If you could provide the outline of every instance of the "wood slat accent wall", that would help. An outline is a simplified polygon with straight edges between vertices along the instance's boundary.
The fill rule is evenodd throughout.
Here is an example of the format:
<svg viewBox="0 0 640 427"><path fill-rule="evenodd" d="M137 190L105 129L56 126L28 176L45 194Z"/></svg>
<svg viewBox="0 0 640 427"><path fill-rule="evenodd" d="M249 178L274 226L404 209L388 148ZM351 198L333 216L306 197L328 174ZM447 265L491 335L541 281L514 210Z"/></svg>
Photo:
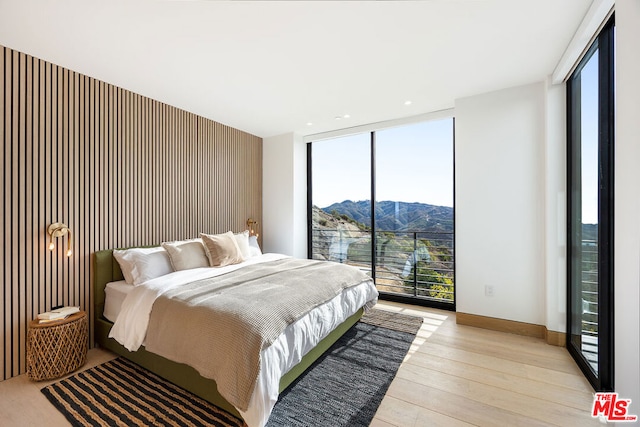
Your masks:
<svg viewBox="0 0 640 427"><path fill-rule="evenodd" d="M92 253L102 249L152 244L197 236L199 232L213 233L246 229L246 220L250 217L262 222L262 140L257 137L7 48L0 46L0 133L4 141L0 154L0 186L4 196L0 211L0 275L4 283L0 315L3 333L0 348L0 381L25 372L27 323L38 314L56 305L78 305L92 317ZM53 222L65 222L73 232L73 257L66 257L66 238L56 239L56 250L49 252L47 228Z"/></svg>

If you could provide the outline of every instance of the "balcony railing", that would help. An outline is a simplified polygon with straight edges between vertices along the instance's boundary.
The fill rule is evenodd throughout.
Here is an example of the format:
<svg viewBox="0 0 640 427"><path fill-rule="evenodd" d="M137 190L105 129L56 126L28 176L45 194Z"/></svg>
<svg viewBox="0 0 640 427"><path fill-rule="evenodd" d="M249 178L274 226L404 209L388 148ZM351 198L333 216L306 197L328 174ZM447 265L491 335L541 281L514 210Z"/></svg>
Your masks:
<svg viewBox="0 0 640 427"><path fill-rule="evenodd" d="M454 303L454 254L453 233L421 231L376 231L375 259L371 257L372 247L372 232L366 230L314 228L312 238L312 258L323 259L357 266L374 278L376 285L380 291L450 304Z"/></svg>
<svg viewBox="0 0 640 427"><path fill-rule="evenodd" d="M582 352L585 357L597 372L598 348L598 250L598 240L589 240L583 239L581 242L581 299L582 303L581 328L582 332L581 337L581 342Z"/></svg>

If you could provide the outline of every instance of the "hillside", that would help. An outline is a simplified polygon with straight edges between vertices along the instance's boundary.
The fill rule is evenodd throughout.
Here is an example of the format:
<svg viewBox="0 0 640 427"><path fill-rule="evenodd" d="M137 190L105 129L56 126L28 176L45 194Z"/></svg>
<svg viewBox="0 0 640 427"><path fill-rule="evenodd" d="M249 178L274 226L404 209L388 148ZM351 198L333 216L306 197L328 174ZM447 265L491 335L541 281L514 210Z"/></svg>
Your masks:
<svg viewBox="0 0 640 427"><path fill-rule="evenodd" d="M394 293L405 293L447 302L453 300L453 234L443 236L440 232L453 232L453 209L417 203L381 202L377 210L385 227L384 231L376 233L375 252L372 247L372 235L368 219L365 215L369 210L368 202L356 202L346 201L323 209L313 206L312 213L312 258L350 264L369 272L372 264L372 254L375 254L375 279L379 290ZM416 234L404 230L422 232ZM396 226L395 230L388 229Z"/></svg>
<svg viewBox="0 0 640 427"><path fill-rule="evenodd" d="M443 232L449 233L453 232L453 208L426 204L389 201L376 202L376 225L378 230L397 231L420 231ZM370 201L359 201L355 202L347 200L340 203L336 203L321 209L327 213L337 212L339 214L346 215L358 222L370 227Z"/></svg>

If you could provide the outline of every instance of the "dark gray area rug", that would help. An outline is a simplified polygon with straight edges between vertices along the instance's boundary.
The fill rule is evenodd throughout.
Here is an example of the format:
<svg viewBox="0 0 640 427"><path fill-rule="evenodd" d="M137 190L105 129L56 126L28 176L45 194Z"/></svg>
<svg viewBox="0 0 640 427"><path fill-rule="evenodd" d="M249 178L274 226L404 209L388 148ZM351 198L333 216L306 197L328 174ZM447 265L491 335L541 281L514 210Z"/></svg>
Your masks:
<svg viewBox="0 0 640 427"><path fill-rule="evenodd" d="M340 339L280 396L268 423L267 427L311 426L368 426L374 415L422 323L422 318L392 313L374 309L369 312ZM242 421L213 405L122 358L118 358L65 379L42 389L43 394L75 426L99 425L114 426L221 426L238 427L245 425Z"/></svg>
<svg viewBox="0 0 640 427"><path fill-rule="evenodd" d="M422 323L422 318L386 312L381 310L371 310L287 389L281 394L266 427L305 426L342 426L346 427L369 426L400 365L407 353Z"/></svg>

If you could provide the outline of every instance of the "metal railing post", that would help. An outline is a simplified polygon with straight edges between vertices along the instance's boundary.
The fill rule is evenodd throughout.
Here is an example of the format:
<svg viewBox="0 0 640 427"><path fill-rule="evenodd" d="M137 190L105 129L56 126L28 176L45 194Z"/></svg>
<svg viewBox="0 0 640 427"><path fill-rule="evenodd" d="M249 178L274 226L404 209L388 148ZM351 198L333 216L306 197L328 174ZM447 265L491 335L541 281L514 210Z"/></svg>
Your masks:
<svg viewBox="0 0 640 427"><path fill-rule="evenodd" d="M417 250L417 232L413 232L414 248L413 252L414 272L414 281L413 279L414 285L414 290L413 288L415 298L417 295L417 275L418 271Z"/></svg>

